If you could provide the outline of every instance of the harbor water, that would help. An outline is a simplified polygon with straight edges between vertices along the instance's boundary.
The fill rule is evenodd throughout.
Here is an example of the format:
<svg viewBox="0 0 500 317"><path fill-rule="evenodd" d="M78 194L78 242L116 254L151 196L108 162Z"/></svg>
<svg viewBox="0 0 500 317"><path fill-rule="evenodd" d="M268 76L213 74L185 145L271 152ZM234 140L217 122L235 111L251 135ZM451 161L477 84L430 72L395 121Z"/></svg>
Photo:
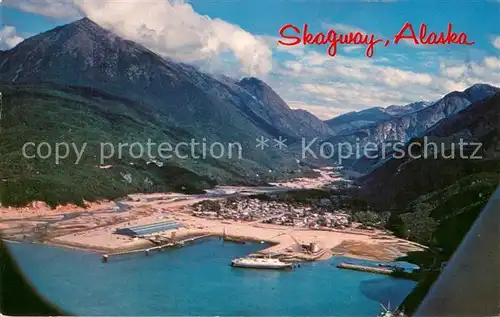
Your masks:
<svg viewBox="0 0 500 317"><path fill-rule="evenodd" d="M267 246L255 243L240 244L225 242L215 238L207 238L179 249L170 249L152 253L146 257L143 253L114 258L107 263L102 263L100 254L37 244L8 244L9 248L26 276L44 297L68 313L80 315L163 315L274 316L296 315L335 316L375 316L381 311L381 304L396 307L415 286L415 282L368 273L337 269L339 263L347 261L363 264L363 261L334 257L327 261L303 263L300 268L290 271L256 270L230 267L231 260L262 249Z"/></svg>

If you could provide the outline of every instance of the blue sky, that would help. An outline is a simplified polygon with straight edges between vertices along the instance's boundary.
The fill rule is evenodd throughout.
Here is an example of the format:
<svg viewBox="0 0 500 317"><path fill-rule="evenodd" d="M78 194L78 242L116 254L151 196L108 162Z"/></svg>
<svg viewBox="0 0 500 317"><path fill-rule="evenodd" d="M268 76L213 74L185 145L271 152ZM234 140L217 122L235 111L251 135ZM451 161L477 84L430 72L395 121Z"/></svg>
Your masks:
<svg viewBox="0 0 500 317"><path fill-rule="evenodd" d="M22 0L4 0L1 14L2 22L0 48L7 49L24 38L74 20L84 15L126 37L139 42L162 55L197 65L207 72L220 73L235 77L254 75L266 81L294 108L304 108L323 118L373 106L388 106L394 104L403 104L419 100L434 100L451 91L463 89L480 81L500 86L500 5L500 1L405 1L375 2L319 0L303 1L275 0L190 0L185 2L160 0L138 1L120 1ZM376 45L373 58L366 58L364 46L340 46L336 57L327 56L327 46L295 46L291 48L278 45L279 30L283 25L291 23L299 27L308 22L311 33L325 32L332 28L341 33L359 30L390 41L406 22L412 23L417 33L420 23L427 23L429 31L444 32L449 22L453 24L453 31L466 33L469 41L476 42L471 46L448 45L444 46L411 45L410 41L386 47ZM139 28L145 25L150 35L147 39Z"/></svg>

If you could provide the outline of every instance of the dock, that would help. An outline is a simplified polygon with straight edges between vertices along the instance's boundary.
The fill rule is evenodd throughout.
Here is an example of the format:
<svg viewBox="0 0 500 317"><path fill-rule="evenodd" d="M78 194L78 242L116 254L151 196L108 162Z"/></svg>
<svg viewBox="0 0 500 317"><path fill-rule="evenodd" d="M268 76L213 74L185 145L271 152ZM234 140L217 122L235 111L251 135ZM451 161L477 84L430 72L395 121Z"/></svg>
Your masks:
<svg viewBox="0 0 500 317"><path fill-rule="evenodd" d="M176 221L172 219L169 219L164 221L150 224L137 226L120 228L116 229L115 233L118 234L134 237L140 237L155 233L160 232L176 229L183 227L183 224Z"/></svg>
<svg viewBox="0 0 500 317"><path fill-rule="evenodd" d="M171 242L156 246L142 249L127 251L118 252L105 254L102 257L102 262L107 263L110 258L113 257L138 253L143 253L147 256L153 251L160 251L163 249L173 247L181 247L188 243L193 242L200 239L212 236L212 234L207 234L203 235L189 238L179 241Z"/></svg>
<svg viewBox="0 0 500 317"><path fill-rule="evenodd" d="M376 267L360 265L348 263L340 263L337 267L337 268L353 270L365 272L389 275L393 274L394 270L389 268L380 267Z"/></svg>
<svg viewBox="0 0 500 317"><path fill-rule="evenodd" d="M223 236L223 241L228 242L230 242L240 244L246 244L247 242L243 239L241 239L229 236Z"/></svg>

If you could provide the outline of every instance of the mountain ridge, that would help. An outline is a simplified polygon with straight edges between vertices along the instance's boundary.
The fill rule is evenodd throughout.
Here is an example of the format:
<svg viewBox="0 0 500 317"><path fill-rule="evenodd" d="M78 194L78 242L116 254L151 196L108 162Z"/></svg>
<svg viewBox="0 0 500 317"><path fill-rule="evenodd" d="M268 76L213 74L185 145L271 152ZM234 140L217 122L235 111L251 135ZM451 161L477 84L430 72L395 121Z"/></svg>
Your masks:
<svg viewBox="0 0 500 317"><path fill-rule="evenodd" d="M431 102L422 101L418 101L406 105L400 106L393 105L385 107L373 107L357 111L352 111L335 117L324 121L333 131L334 134L339 135L348 134L364 127L366 127L407 114L418 111L434 103Z"/></svg>
<svg viewBox="0 0 500 317"><path fill-rule="evenodd" d="M406 202L416 198L423 189L407 189L410 185L414 184L418 187L437 189L451 184L462 174L468 174L474 171L478 172L484 170L500 170L500 91L492 96L475 102L469 107L440 122L426 131L424 135L413 140L422 143L423 137L427 137L429 142L433 141L443 145L446 149L446 154L449 155L453 149L449 146L452 142L456 144L462 139L464 143L479 142L483 145L478 153L484 157L480 160L457 158L453 160L440 158L441 159L411 159L408 154L402 159L392 158L361 179L367 191L372 193L373 201L383 201L385 208L394 203L393 207L399 207ZM470 154L476 149L469 145L463 151ZM444 177L439 176L447 171L452 173ZM385 188L382 196L380 189ZM439 156L443 153L439 147ZM393 185L397 182L397 186L389 186L389 183ZM453 150L458 151L457 144Z"/></svg>
<svg viewBox="0 0 500 317"><path fill-rule="evenodd" d="M327 128L318 124L310 126L300 126L303 122L293 114L293 110L266 84L250 92L255 94L260 88L263 100L243 98L241 91L234 91L234 84L230 87L225 83L199 71L194 67L162 57L141 45L122 38L112 32L101 27L88 18L84 18L75 22L61 26L27 39L14 48L7 52L0 67L0 81L11 83L23 83L30 84L49 81L58 84L71 84L79 86L95 87L119 96L125 95L130 99L139 100L154 106L156 111L170 114L175 113L176 118L171 123L188 125L197 119L202 124L211 124L212 120L203 120L192 116L212 110L214 119L227 113L238 111L229 107L242 109L265 119L264 111L259 111L259 103L263 104L279 117L271 119L282 123L278 128L283 129L282 134L298 137L302 134L314 135L326 132ZM212 100L209 105L217 100L217 105L210 106L206 104L202 106L197 102L186 103L184 99L196 99L196 97ZM236 84L248 91L249 85L244 81ZM211 128L221 127L222 121L212 123ZM170 105L165 103L166 95L173 99ZM189 104L191 109L185 109L178 104ZM189 90L192 96L186 96L181 90ZM79 75L74 74L73 69L80 69ZM255 84L260 80L254 79L249 82ZM221 98L225 103L220 103ZM162 107L157 106L163 103Z"/></svg>
<svg viewBox="0 0 500 317"><path fill-rule="evenodd" d="M426 157L415 157L426 153L417 146L412 151L414 155L410 157L407 146L403 158L391 158L379 166L373 171L359 180L360 195L365 202L380 211L391 211L387 228L398 236L428 245L428 250L412 253L401 259L418 265L422 270L418 285L402 304L407 314L412 314L417 308L442 270L441 265L450 259L494 192L498 188L500 179L500 91L496 94L476 102L455 114L442 120L426 131L424 135L413 139L411 143L423 146L432 142L438 145ZM460 148L460 142L466 143Z"/></svg>
<svg viewBox="0 0 500 317"><path fill-rule="evenodd" d="M422 136L430 127L470 106L472 103L491 96L500 91L500 88L495 87L487 84L476 84L462 91L456 91L446 94L443 98L420 110L412 113L385 120L356 130L348 134L342 135L337 135L326 139L325 142L330 142L335 144L345 142L349 143L354 148L358 145L362 148L368 143L377 145L379 150L383 148L382 144L399 142L406 143L415 137ZM368 172L379 163L379 159L368 159L364 157L345 159L344 163L359 172L364 173ZM379 153L380 158L383 153Z"/></svg>

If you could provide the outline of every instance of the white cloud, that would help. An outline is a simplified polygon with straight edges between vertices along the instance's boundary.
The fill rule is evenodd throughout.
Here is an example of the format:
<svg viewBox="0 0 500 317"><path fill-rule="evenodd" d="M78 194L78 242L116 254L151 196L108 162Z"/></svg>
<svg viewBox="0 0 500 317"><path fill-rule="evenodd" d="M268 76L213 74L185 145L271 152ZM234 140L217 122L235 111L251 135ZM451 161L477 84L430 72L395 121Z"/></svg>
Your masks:
<svg viewBox="0 0 500 317"><path fill-rule="evenodd" d="M322 23L322 27L326 29L332 29L336 31L336 32L345 33L354 32L358 32L366 34L370 34L368 32L363 29L350 25L343 24L339 23L332 23L334 24L328 23Z"/></svg>
<svg viewBox="0 0 500 317"><path fill-rule="evenodd" d="M484 59L484 62L487 67L491 69L500 69L500 58L492 57L488 57Z"/></svg>
<svg viewBox="0 0 500 317"><path fill-rule="evenodd" d="M319 96L328 104L335 108L339 107L341 105L347 105L347 108L343 108L345 112L374 106L383 106L408 103L415 100L419 100L421 98L408 98L403 91L403 93L397 90L392 90L382 87L360 83L333 82L328 84L311 84L307 83L302 85L303 89L311 94Z"/></svg>
<svg viewBox="0 0 500 317"><path fill-rule="evenodd" d="M410 71L407 71L392 67L385 67L377 66L373 67L375 75L380 80L388 86L396 88L405 85L413 84L418 85L427 85L432 82L432 78L429 74L423 73L418 73Z"/></svg>
<svg viewBox="0 0 500 317"><path fill-rule="evenodd" d="M73 2L73 0L4 0L3 5L17 8L24 11L37 14L46 16L58 19L73 19L82 16L78 9Z"/></svg>
<svg viewBox="0 0 500 317"><path fill-rule="evenodd" d="M492 37L491 42L494 47L498 49L500 49L500 36L494 36L496 37Z"/></svg>
<svg viewBox="0 0 500 317"><path fill-rule="evenodd" d="M343 47L343 50L346 52L350 52L361 49L364 47L360 45L355 45L351 46Z"/></svg>
<svg viewBox="0 0 500 317"><path fill-rule="evenodd" d="M151 1L145 5L143 1L136 0L122 1L100 0L83 0L78 2L78 6L83 13L95 22L112 29L121 36L137 42L162 55L186 62L212 67L220 62L221 56L227 59L227 54L232 55L241 65L240 72L244 74L257 75L265 74L272 69L272 52L265 38L253 35L237 26L219 19L215 19L198 14L190 4L179 1Z"/></svg>
<svg viewBox="0 0 500 317"><path fill-rule="evenodd" d="M402 70L394 67L383 66L376 63L377 59L358 58L354 58L342 56L331 57L326 54L322 54L315 52L309 52L307 55L295 61L288 62L283 65L291 71L295 72L299 75L330 77L338 79L365 81L374 81L384 84L389 87L397 87L412 84L419 84L426 85L431 83L432 78L429 74Z"/></svg>
<svg viewBox="0 0 500 317"><path fill-rule="evenodd" d="M441 64L440 67L441 74L449 78L456 79L458 79L465 75L465 74L467 70L467 66L465 65L450 66L446 66L443 64Z"/></svg>
<svg viewBox="0 0 500 317"><path fill-rule="evenodd" d="M462 90L476 83L487 83L496 86L500 86L500 80L497 73L500 68L500 58L489 56L480 60L472 62L466 62L455 60L442 62L440 65L440 73L434 81L439 84L442 88L449 91L454 90Z"/></svg>
<svg viewBox="0 0 500 317"><path fill-rule="evenodd" d="M435 100L454 90L463 90L477 83L488 83L500 87L500 80L496 74L500 68L500 58L490 56L469 63L462 60L452 60L440 59L439 55L425 53L425 60L427 64L431 59L439 68L422 67L427 71L416 71L411 68L404 69L394 66L386 66L393 59L356 57L339 55L332 58L327 55L313 51L306 51L304 55L285 61L277 68L273 72L281 78L280 82L271 83L287 102L297 105L316 105L334 109L344 112L376 106L402 105L421 100ZM396 64L406 66L408 62L404 61ZM315 114L321 113L310 109Z"/></svg>
<svg viewBox="0 0 500 317"><path fill-rule="evenodd" d="M15 46L22 41L23 41L23 38L18 35L17 36L16 29L12 26L8 26L8 25L1 29L0 30L0 50L6 50L11 48Z"/></svg>

